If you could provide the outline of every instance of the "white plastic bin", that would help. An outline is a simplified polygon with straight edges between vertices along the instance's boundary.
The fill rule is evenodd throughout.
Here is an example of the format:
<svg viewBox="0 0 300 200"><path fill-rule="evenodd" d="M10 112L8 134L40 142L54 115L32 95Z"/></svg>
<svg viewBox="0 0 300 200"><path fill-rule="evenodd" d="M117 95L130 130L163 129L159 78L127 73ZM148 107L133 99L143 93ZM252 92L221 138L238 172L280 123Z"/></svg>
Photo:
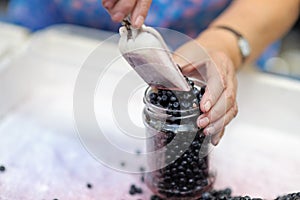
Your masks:
<svg viewBox="0 0 300 200"><path fill-rule="evenodd" d="M24 79L20 76L23 69L22 65L9 64L14 61L17 56L18 52L22 49L29 37L29 31L22 27L17 26L10 24L0 22L0 92L1 96L0 101L0 118L4 114L19 102L23 98L26 91L26 85L20 82Z"/></svg>
<svg viewBox="0 0 300 200"><path fill-rule="evenodd" d="M238 95L239 113L236 119L227 127L225 136L213 153L212 161L217 172L216 188L232 187L235 195L248 195L269 199L273 199L278 195L297 191L300 187L300 177L299 173L300 163L299 157L300 147L299 116L300 82L245 69L239 73L239 88ZM0 134L4 138L10 141L11 133L19 133L23 137L29 135L26 141L30 144L31 149L23 142L23 146L18 146L14 148L26 155L26 162L18 162L7 156L8 161L14 164L16 169L24 169L15 171L20 178L28 174L27 167L34 172L44 168L52 172L54 165L57 171L65 172L77 168L70 160L75 155L81 156L83 147L73 142L74 138L78 140L74 126L72 99L75 80L81 65L90 53L103 40L99 38L108 33L95 30L71 26L58 26L40 32L34 35L27 48L19 59L7 68L26 69L34 83L33 92L27 102L13 111L10 119L2 123L7 125ZM133 179L128 175L121 175L113 170L101 170L95 174L102 177L117 177L113 179L108 178L101 182L100 178L95 191L99 192L98 196L89 193L91 199L114 193L118 187L118 192L125 192L117 199L127 199L128 187ZM50 185L52 190L58 192L54 194L62 196L65 192L60 189L67 185L74 186L73 192L75 196L68 199L78 199L79 185L83 183L80 178L83 172L89 177L95 175L93 170L80 170L95 164L92 160L81 159L77 164L85 167L74 173L63 174L57 183ZM39 195L43 198L43 193L33 187L29 179L25 182L20 182L16 179L9 179L9 183L0 196L4 194L22 195L21 193L11 192L8 187L22 184L23 191L31 191L34 196L26 195L26 199L32 199ZM95 60L95 65L101 66L102 61L111 55L113 50L117 49L116 44L110 44L103 47L99 53L99 59ZM61 156L51 157L42 157L38 151L33 151L34 147L38 148L40 144L35 138L45 142L48 154L64 155L65 161L61 165ZM113 137L118 139L122 138L110 123L108 118L102 117L102 122L110 132ZM117 71L111 71L106 78L113 83L117 75ZM95 112L106 114L111 117L109 112L105 112L111 108L96 109ZM105 146L99 142L95 144L99 150L106 151ZM136 101L134 107L142 108L143 101ZM9 147L0 142L3 152L9 151ZM134 116L141 117L141 110L132 111ZM53 178L41 173L45 182ZM98 98L109 101L105 92ZM66 154L65 146L73 154ZM1 95L8 95L10 91L6 90L5 94L1 91ZM145 195L149 197L149 192L145 190ZM6 78L1 80L7 80L9 76L3 74ZM122 70L122 63L117 63ZM43 161L47 158L48 165ZM127 143L121 139L122 144ZM70 137L64 138L69 133Z"/></svg>

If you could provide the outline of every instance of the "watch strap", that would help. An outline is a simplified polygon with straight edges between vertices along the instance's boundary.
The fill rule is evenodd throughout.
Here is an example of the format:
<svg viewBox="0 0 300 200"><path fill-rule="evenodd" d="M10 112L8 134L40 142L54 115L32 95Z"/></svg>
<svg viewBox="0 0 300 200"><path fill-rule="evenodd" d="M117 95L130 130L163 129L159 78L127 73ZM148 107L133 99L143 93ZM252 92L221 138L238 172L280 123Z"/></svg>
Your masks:
<svg viewBox="0 0 300 200"><path fill-rule="evenodd" d="M232 32L238 39L238 43L240 39L246 40L244 36L243 38L243 35L239 32L230 27L222 25L216 25L218 26L214 26L214 28L222 29ZM242 50L239 44L238 44L241 56L242 56L242 62L243 64L248 56L244 55Z"/></svg>

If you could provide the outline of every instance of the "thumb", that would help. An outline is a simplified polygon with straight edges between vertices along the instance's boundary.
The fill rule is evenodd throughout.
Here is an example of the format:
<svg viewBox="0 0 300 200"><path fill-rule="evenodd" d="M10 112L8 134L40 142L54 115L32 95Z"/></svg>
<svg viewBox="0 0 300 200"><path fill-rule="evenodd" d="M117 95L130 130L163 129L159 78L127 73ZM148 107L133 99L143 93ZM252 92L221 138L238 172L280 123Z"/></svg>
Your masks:
<svg viewBox="0 0 300 200"><path fill-rule="evenodd" d="M208 56L206 52L196 40L193 40L186 43L180 47L174 52L173 57L174 61L182 68L183 72L185 75L189 75L197 72L199 68L200 68L207 62Z"/></svg>
<svg viewBox="0 0 300 200"><path fill-rule="evenodd" d="M177 50L173 55L173 59L174 63L175 63L180 67L183 74L187 76L192 76L193 72L196 70L197 66L187 59L179 54Z"/></svg>
<svg viewBox="0 0 300 200"><path fill-rule="evenodd" d="M140 28L143 24L145 20L152 2L152 0L138 0L136 4L135 9L133 11L131 18L133 27L138 28Z"/></svg>
<svg viewBox="0 0 300 200"><path fill-rule="evenodd" d="M196 78L196 79L204 81L206 79L204 79L206 72L206 67L208 63L208 61L207 60L197 61L199 62L194 62L190 63L185 60L182 59L177 56L173 56L174 58L175 63L179 65L183 74L184 75L190 77Z"/></svg>

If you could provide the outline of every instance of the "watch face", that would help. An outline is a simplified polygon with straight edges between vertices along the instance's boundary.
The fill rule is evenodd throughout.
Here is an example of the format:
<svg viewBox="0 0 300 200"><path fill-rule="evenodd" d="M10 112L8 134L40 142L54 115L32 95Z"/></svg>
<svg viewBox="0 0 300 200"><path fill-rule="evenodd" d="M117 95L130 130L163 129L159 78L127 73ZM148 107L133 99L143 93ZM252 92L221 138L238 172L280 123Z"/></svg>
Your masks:
<svg viewBox="0 0 300 200"><path fill-rule="evenodd" d="M239 45L241 52L244 57L248 57L250 55L251 51L250 46L247 40L243 38L240 38L239 41Z"/></svg>

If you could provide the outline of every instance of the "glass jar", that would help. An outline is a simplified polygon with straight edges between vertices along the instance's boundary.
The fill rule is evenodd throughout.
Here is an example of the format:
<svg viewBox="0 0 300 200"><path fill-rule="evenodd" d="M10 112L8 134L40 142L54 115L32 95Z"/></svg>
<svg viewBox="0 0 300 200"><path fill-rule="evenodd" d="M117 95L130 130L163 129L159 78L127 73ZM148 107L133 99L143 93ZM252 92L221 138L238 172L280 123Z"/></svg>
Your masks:
<svg viewBox="0 0 300 200"><path fill-rule="evenodd" d="M196 121L201 112L199 108L199 104L195 104L192 108L174 110L160 107L151 103L149 96L155 89L149 87L146 91L144 97L145 108L143 114L143 120L146 127L147 141L147 153L151 152L153 156L149 156L147 160L150 171L145 174L145 182L152 192L162 198L172 200L197 199L205 192L211 190L214 181L214 177L209 171L208 150L209 152L210 139L204 136L201 129L197 127ZM204 85L200 82L194 82L198 85Z"/></svg>

